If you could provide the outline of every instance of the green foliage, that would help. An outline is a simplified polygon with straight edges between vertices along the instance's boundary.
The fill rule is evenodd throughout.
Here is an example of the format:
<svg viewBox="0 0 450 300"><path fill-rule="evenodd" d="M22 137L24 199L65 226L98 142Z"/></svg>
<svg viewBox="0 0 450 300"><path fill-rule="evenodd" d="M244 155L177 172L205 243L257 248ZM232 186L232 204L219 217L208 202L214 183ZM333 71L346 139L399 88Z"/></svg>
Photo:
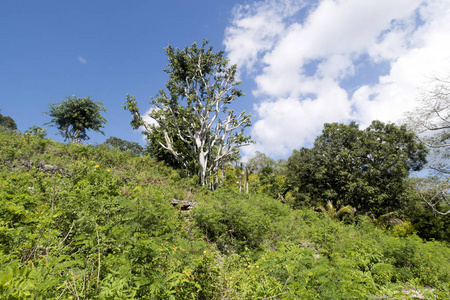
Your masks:
<svg viewBox="0 0 450 300"><path fill-rule="evenodd" d="M244 111L237 115L228 106L244 94L237 87L241 82L236 81L237 65L229 66L223 51L214 53L212 46L208 46L208 41L204 41L200 48L196 43L181 50L170 45L165 49L169 62L168 67L164 71L169 74L169 79L166 83L166 90L161 89L151 103L156 108L150 112L150 117L156 121L159 126L152 126L143 121L134 98L127 95L127 100L124 107L133 114L132 127L136 129L143 125L149 137L157 140L156 149L160 146L169 152L182 167L188 170L194 165L198 170L198 176L202 185L206 185L208 176L217 172L238 153L239 148L252 142L250 137L244 134L245 128L251 126L250 115L246 115ZM158 134L152 133L158 130Z"/></svg>
<svg viewBox="0 0 450 300"><path fill-rule="evenodd" d="M46 128L44 128L37 126L33 126L29 128L25 133L37 136L41 138L45 138L47 134L47 132Z"/></svg>
<svg viewBox="0 0 450 300"><path fill-rule="evenodd" d="M83 98L79 98L74 95L72 99L68 95L67 100L49 105L49 111L45 113L53 119L48 124L57 128L64 139L72 142L79 143L84 140L88 140L87 130L93 130L102 133L101 129L107 121L106 119L102 117L101 112L106 112L106 110L101 102L95 102L88 97Z"/></svg>
<svg viewBox="0 0 450 300"><path fill-rule="evenodd" d="M263 241L270 238L270 229L273 223L280 219L288 215L288 208L280 203L266 197L260 199L256 197L223 190L214 194L207 206L199 206L193 213L194 220L206 235L207 239L217 244L218 248L225 252L234 252L246 247L253 249L259 247Z"/></svg>
<svg viewBox="0 0 450 300"><path fill-rule="evenodd" d="M317 138L312 149L303 148L294 152L288 161L287 181L295 197L297 206L314 206L321 202L332 201L333 205L339 207L349 205L355 208L358 213L372 213L377 216L392 212L404 207L408 200L404 196L409 186L407 179L410 171L416 171L421 169L426 161L425 156L427 152L424 145L414 140L415 135L407 131L406 126L398 127L393 124L384 124L375 120L366 130L360 130L355 122L348 125L334 123L325 125L322 135Z"/></svg>
<svg viewBox="0 0 450 300"><path fill-rule="evenodd" d="M12 118L8 116L3 116L1 113L0 116L0 129L1 127L12 130L16 130L17 128L17 126L15 122Z"/></svg>
<svg viewBox="0 0 450 300"><path fill-rule="evenodd" d="M436 241L424 242L408 229L395 226L387 230L376 228L368 217L358 216L353 224L345 224L313 210L292 208L268 196L240 193L223 187L213 192L197 188L195 184L175 171L145 156L138 156L102 145L98 147L57 143L52 140L5 130L0 133L0 299L268 299L371 299L379 297L408 298L403 292L420 293L425 297L445 299L450 293L450 249L447 244ZM187 214L172 206L169 199L197 201L198 205Z"/></svg>
<svg viewBox="0 0 450 300"><path fill-rule="evenodd" d="M342 207L338 210L335 209L331 201L327 201L326 205L325 206L319 205L316 209L323 212L327 213L327 214L330 218L335 219L343 217L344 215L345 214L352 217L354 216L354 208L350 206L346 206Z"/></svg>
<svg viewBox="0 0 450 300"><path fill-rule="evenodd" d="M450 214L445 215L435 214L433 210L426 202L432 200L431 204L434 204L436 209L443 211L449 210L444 201L445 194L442 193L447 191L445 190L446 184L435 178L411 178L410 180L411 184L408 197L410 200L407 206L402 210L402 214L410 221L415 232L421 237L429 240L433 239L450 242Z"/></svg>
<svg viewBox="0 0 450 300"><path fill-rule="evenodd" d="M126 141L116 137L109 137L104 143L104 144L113 148L117 148L121 151L130 151L133 156L137 156L142 155L144 150L142 146L135 142Z"/></svg>
<svg viewBox="0 0 450 300"><path fill-rule="evenodd" d="M161 145L165 141L164 134L156 128L156 125L150 125L151 130L142 132L146 136L147 146L145 151L150 157L154 158L168 166L175 169L180 169L185 171L187 175L198 174L198 167L190 146L187 142L176 136L172 136L172 148L183 158L182 160L178 159L168 150ZM177 115L178 123L182 123L181 116ZM177 131L177 128L172 128L173 133ZM186 128L179 128L183 131L186 131Z"/></svg>

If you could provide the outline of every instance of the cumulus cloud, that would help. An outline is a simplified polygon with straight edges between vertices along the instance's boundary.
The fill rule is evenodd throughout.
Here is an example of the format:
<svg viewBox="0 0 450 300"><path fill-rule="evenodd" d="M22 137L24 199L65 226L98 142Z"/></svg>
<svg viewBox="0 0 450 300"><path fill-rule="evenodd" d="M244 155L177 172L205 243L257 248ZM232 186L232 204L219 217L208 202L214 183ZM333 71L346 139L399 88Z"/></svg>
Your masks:
<svg viewBox="0 0 450 300"><path fill-rule="evenodd" d="M230 60L249 71L253 69L254 64L261 60L260 54L272 49L276 40L282 35L285 30L286 20L296 14L303 6L302 1L289 0L281 1L272 0L263 2L256 2L251 4L236 6L234 9L234 18L231 22L231 25L226 28L225 40L224 42L229 53Z"/></svg>
<svg viewBox="0 0 450 300"><path fill-rule="evenodd" d="M226 30L224 42L230 60L240 66L248 80L254 80L256 87L252 92L257 101L253 109L257 114L251 134L258 144L244 149L247 155L253 151L257 150L273 156L286 157L293 149L310 144L320 132L325 122L345 122L356 120L364 127L375 119L386 121L397 121L405 111L414 107L418 87L425 83L427 76L447 76L450 68L450 2L443 0L366 0L335 0L310 1L268 0L249 5L237 6L234 11L234 17ZM383 71L379 65L387 66Z"/></svg>

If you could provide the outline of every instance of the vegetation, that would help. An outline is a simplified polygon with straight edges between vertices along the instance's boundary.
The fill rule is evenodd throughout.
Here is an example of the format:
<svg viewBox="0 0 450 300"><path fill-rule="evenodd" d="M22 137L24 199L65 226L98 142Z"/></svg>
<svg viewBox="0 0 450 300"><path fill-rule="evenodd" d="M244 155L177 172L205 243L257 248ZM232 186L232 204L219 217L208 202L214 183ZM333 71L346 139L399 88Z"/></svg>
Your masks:
<svg viewBox="0 0 450 300"><path fill-rule="evenodd" d="M31 127L24 133L34 135L43 138L45 138L47 134L47 132L46 128L44 128L37 126L33 126Z"/></svg>
<svg viewBox="0 0 450 300"><path fill-rule="evenodd" d="M73 98L67 96L67 100L49 105L49 111L45 113L52 117L52 119L48 124L57 128L66 141L78 143L88 139L87 130L92 130L105 134L100 130L107 121L107 120L100 115L102 111L106 112L106 110L101 102L95 102L88 97L83 98L79 98L74 95Z"/></svg>
<svg viewBox="0 0 450 300"><path fill-rule="evenodd" d="M312 206L329 201L336 207L340 207L350 205L363 214L369 213L378 216L396 211L405 206L407 201L406 192L409 187L408 179L410 171L419 171L426 162L426 148L422 143L415 141L415 135L407 131L406 126L398 127L393 124L385 124L375 120L366 130L360 130L357 124L353 122L348 125L342 124L325 124L322 134L316 140L312 149L303 148L295 152L288 160L287 167L287 179L296 202L297 206Z"/></svg>
<svg viewBox="0 0 450 300"><path fill-rule="evenodd" d="M159 161L172 168L177 169L184 170L187 176L192 176L198 174L198 167L194 155L191 151L190 145L176 136L172 136L172 148L178 153L183 153L184 160L177 159L172 153L161 145L161 142L165 140L164 134L161 130L157 130L156 125L147 125L152 130L147 130L142 132L145 136L147 144L146 151L152 158L155 158ZM176 128L172 128L172 131L176 131ZM182 127L181 130L185 130Z"/></svg>
<svg viewBox="0 0 450 300"><path fill-rule="evenodd" d="M16 130L17 128L17 126L15 122L12 118L8 116L3 116L1 113L0 115L0 127L3 127L7 129Z"/></svg>
<svg viewBox="0 0 450 300"><path fill-rule="evenodd" d="M0 289L0 299L356 299L448 299L450 294L450 206L447 198L449 177L409 178L410 172L421 170L426 163L427 147L406 127L374 121L366 130L360 130L357 124L327 124L311 149L295 150L289 159L276 162L260 152L246 163L239 162L238 148L252 141L243 132L250 123L249 116L243 112L237 116L227 106L242 95L235 80L236 66L228 67L222 52L214 53L205 41L200 49L195 44L182 50L169 46L166 50L169 57L167 92L162 90L152 102L156 108L151 114L158 124L151 126L142 120L134 98L127 95L126 108L133 114L132 127L144 126L148 142L146 151L138 144L110 136L102 145L81 145L81 141L88 139L87 130L100 131L106 121L99 112L106 111L102 104L87 98L68 97L67 101L50 105L51 124L59 128L68 145L45 139L46 130L35 125L22 135L10 117L0 116ZM424 142L432 148L447 149L447 126L442 122L437 128L418 122L429 130L444 131ZM439 103L428 114L437 114L439 122L449 119ZM445 160L440 163L439 171L444 174Z"/></svg>
<svg viewBox="0 0 450 300"><path fill-rule="evenodd" d="M432 169L437 177L432 177L416 182L416 188L422 199L436 215L450 215L450 202L447 196L450 171L448 167L448 159L450 155L450 145L449 141L450 133L450 79L444 79L434 78L428 88L422 92L419 106L414 110L407 114L406 124L412 131L416 133L418 139L424 142L430 150L430 160L427 166Z"/></svg>
<svg viewBox="0 0 450 300"><path fill-rule="evenodd" d="M116 137L109 137L104 143L104 145L114 148L115 148L121 151L130 151L130 153L134 156L138 156L143 154L144 150L142 146L135 142L126 141Z"/></svg>
<svg viewBox="0 0 450 300"><path fill-rule="evenodd" d="M227 66L228 61L224 56L223 51L213 53L213 47L207 47L209 43L205 40L200 48L194 43L191 47L180 49L174 49L171 45L165 49L169 61L168 68L164 71L170 75L166 86L168 93L164 90L160 90L159 94L150 102L156 107L149 115L157 122L159 126L151 126L143 121L134 98L127 95L125 109L129 110L133 116L132 126L136 129L142 125L147 132L159 131L163 138L157 140L158 144L170 153L186 170L191 168L191 158L194 158L198 176L202 185L207 184L207 177L216 174L238 151L239 147L246 145L251 142L250 138L244 134L244 129L250 125L250 115L246 115L244 111L237 115L227 106L243 95L242 91L235 87L241 83L235 79L237 70L237 65Z"/></svg>
<svg viewBox="0 0 450 300"><path fill-rule="evenodd" d="M331 214L303 208L297 209L262 194L238 192L233 167L226 172L223 184L214 192L198 187L194 180L183 176L183 172L171 169L146 156L133 156L130 151L122 151L103 145L95 146L57 143L51 140L10 130L1 130L0 136L0 298L8 299L361 299L412 298L416 295L432 299L446 299L450 293L450 248L445 242L425 241L417 237L406 222L384 229L376 228L370 217L359 215L342 223ZM188 214L169 203L172 198L199 202Z"/></svg>

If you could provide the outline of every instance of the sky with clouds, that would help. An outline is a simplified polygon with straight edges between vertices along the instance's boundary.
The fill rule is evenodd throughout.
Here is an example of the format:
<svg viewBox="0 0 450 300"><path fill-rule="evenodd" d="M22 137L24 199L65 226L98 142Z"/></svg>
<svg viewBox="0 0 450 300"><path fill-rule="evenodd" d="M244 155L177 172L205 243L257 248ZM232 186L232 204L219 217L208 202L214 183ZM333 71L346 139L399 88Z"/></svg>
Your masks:
<svg viewBox="0 0 450 300"><path fill-rule="evenodd" d="M311 144L322 129L324 122L347 122L354 120L367 127L374 118L386 122L399 122L404 112L415 106L418 90L434 76L448 77L450 69L450 1L390 0L365 1L351 0L298 1L292 0L274 1L263 1L251 4L239 5L234 8L233 18L225 31L224 42L230 58L240 66L243 78L251 78L255 83L252 93L255 98L254 109L256 116L251 134L259 143L246 150L250 153L257 150L273 156L287 156L294 149Z"/></svg>
<svg viewBox="0 0 450 300"><path fill-rule="evenodd" d="M450 0L324 0L320 1L278 0L254 1L151 1L147 2L97 1L80 1L70 4L53 1L25 1L28 5L7 0L0 3L0 92L0 113L13 117L22 132L34 125L41 125L48 120L42 113L52 103L60 101L69 95L86 96L104 103L108 111L105 117L109 120L104 136L93 134L90 143L100 143L110 136L141 142L140 134L131 130L129 123L131 116L121 109L127 92L136 97L143 112L149 109L148 101L163 86L168 77L161 71L167 63L163 48L169 44L181 48L208 38L217 50L224 50L232 63L238 64L241 87L246 94L236 105L236 109L244 109L252 113L252 127L249 131L256 143L243 149L243 156L250 157L258 150L274 158L287 158L294 149L311 145L325 123L357 121L363 127L376 119L386 122L396 122L415 105L419 89L425 87L432 77L450 77ZM50 137L58 139L50 127Z"/></svg>

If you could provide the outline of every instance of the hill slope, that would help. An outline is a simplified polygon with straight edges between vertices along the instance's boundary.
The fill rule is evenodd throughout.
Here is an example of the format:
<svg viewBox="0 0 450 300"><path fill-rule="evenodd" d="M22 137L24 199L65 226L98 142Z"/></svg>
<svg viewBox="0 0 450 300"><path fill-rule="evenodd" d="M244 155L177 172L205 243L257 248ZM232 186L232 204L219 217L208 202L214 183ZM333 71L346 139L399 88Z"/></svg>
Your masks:
<svg viewBox="0 0 450 300"><path fill-rule="evenodd" d="M98 146L68 145L0 129L0 299L275 299L375 299L419 297L446 299L450 291L450 247L441 242L424 242L416 236L399 237L376 228L364 217L349 225L336 221L326 215L307 210L295 210L266 196L242 194L222 189L212 192L197 188L191 180L147 157L132 157L129 153ZM187 214L169 203L171 199L194 201L200 203Z"/></svg>

